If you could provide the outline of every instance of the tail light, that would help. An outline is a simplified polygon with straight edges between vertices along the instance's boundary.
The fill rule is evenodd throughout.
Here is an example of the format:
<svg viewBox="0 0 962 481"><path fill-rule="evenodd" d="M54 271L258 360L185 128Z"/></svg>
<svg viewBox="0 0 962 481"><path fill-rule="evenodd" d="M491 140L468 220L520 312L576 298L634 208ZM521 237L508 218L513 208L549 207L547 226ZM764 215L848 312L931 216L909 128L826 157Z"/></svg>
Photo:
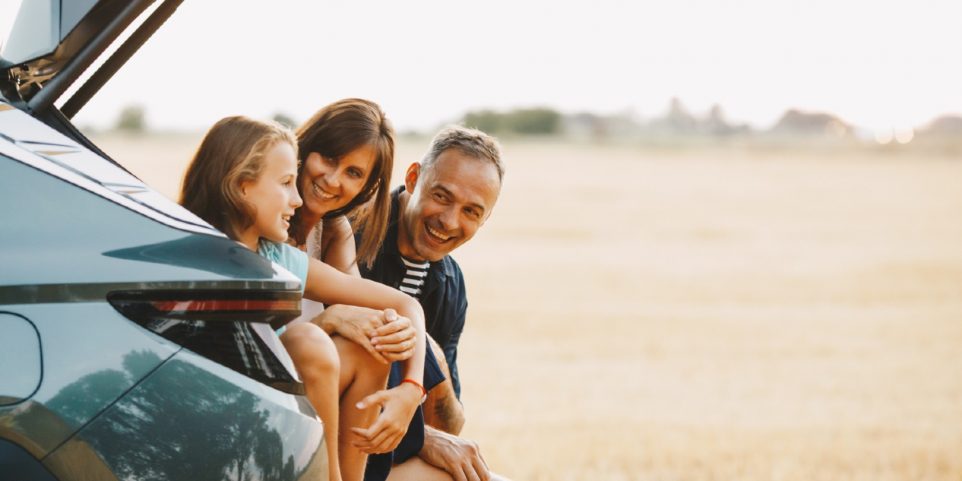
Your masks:
<svg viewBox="0 0 962 481"><path fill-rule="evenodd" d="M294 394L304 394L304 388L297 376L290 358L271 326L280 326L300 315L300 295L291 291L242 290L192 290L156 290L116 291L108 294L107 298L111 305L126 317L149 330L198 354L251 378L282 391Z"/></svg>

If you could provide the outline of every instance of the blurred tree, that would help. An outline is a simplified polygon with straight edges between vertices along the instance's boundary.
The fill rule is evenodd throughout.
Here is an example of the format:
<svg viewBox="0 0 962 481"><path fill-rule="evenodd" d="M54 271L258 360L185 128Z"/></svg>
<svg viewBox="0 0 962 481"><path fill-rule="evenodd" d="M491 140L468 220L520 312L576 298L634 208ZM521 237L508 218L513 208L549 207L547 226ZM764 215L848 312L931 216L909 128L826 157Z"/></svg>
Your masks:
<svg viewBox="0 0 962 481"><path fill-rule="evenodd" d="M147 127L146 120L146 109L141 105L126 105L120 112L115 126L115 130L131 132L141 132L145 131Z"/></svg>
<svg viewBox="0 0 962 481"><path fill-rule="evenodd" d="M503 120L504 115L492 110L469 111L464 117L463 124L468 127L477 129L487 133L499 133L504 129Z"/></svg>
<svg viewBox="0 0 962 481"><path fill-rule="evenodd" d="M508 114L507 123L510 131L520 134L533 134L537 135L554 134L559 132L561 124L561 114L554 110L547 108L516 109Z"/></svg>
<svg viewBox="0 0 962 481"><path fill-rule="evenodd" d="M525 135L536 135L555 134L560 132L562 125L562 115L553 109L545 108L530 108L526 109L516 109L505 113L489 110L472 111L465 114L463 121L464 125L481 130L485 132L498 134L511 133Z"/></svg>
<svg viewBox="0 0 962 481"><path fill-rule="evenodd" d="M272 116L272 120L273 120L289 128L294 129L297 127L298 123L294 118L282 112L278 112Z"/></svg>

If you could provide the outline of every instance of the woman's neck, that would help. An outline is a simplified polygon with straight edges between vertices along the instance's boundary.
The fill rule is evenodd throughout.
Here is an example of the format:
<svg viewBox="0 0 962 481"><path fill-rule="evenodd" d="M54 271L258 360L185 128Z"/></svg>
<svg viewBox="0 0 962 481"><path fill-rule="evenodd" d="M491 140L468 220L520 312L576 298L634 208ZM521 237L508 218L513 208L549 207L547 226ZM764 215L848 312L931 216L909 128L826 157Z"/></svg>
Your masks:
<svg viewBox="0 0 962 481"><path fill-rule="evenodd" d="M312 232L319 224L324 216L307 213L307 209L302 208L301 210L304 211L299 219L303 234L305 239L310 236ZM296 247L302 247L301 245Z"/></svg>

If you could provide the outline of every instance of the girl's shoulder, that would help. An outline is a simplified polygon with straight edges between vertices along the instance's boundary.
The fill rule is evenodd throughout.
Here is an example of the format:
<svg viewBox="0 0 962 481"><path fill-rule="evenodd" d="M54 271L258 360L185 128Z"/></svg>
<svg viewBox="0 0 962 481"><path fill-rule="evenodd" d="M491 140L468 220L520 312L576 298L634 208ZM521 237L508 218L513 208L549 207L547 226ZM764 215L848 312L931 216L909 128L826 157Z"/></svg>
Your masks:
<svg viewBox="0 0 962 481"><path fill-rule="evenodd" d="M280 243L264 239L261 239L258 245L258 253L264 257L283 267L299 278L303 285L307 278L308 264L308 259L306 253L286 243Z"/></svg>

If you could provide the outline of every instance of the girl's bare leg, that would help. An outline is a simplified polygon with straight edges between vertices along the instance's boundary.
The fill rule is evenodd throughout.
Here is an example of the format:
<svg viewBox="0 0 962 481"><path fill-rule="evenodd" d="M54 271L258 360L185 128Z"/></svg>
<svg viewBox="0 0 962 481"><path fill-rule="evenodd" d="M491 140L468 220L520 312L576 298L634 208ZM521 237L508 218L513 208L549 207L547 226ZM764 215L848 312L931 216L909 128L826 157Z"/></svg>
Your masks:
<svg viewBox="0 0 962 481"><path fill-rule="evenodd" d="M338 380L340 369L339 357L334 343L328 335L316 325L309 323L301 323L287 327L280 337L294 364L305 386L307 397L324 424L324 432L329 464L329 481L342 481L338 450L339 444L338 438L339 426Z"/></svg>

